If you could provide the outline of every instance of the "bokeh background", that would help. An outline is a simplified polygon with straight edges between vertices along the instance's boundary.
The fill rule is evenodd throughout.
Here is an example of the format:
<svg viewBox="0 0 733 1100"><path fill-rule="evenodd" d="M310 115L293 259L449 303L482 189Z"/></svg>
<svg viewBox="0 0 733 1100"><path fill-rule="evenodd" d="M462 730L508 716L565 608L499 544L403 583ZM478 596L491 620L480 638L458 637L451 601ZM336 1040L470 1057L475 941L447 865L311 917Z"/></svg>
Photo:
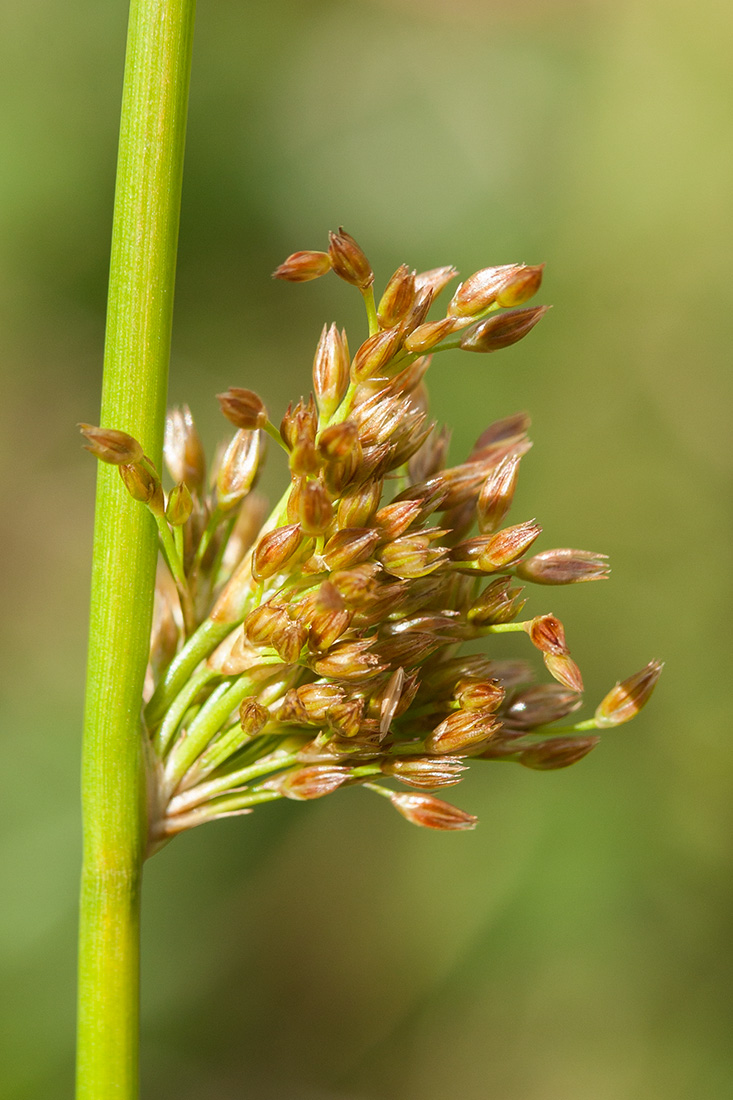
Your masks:
<svg viewBox="0 0 733 1100"><path fill-rule="evenodd" d="M278 805L180 837L145 869L143 1072L145 1097L325 1100L687 1100L730 1096L732 1072L731 852L733 753L729 716L730 550L731 146L733 7L717 0L271 0L267 3L200 4L193 77L170 397L189 401L212 448L223 430L213 395L231 383L257 388L275 414L307 387L313 347L325 319L348 323L354 344L364 329L356 294L333 278L299 287L272 283L268 273L293 249L324 246L326 230L343 223L365 246L382 283L403 260L420 269L453 262L464 274L490 263L547 261L543 299L556 307L524 343L493 357L447 356L432 369L433 410L454 428L452 457L459 459L490 419L529 408L536 445L524 462L514 521L539 516L543 548L567 544L610 553L614 570L610 584L534 591L531 609L560 614L586 678L589 703L654 656L668 663L653 703L633 725L616 731L579 767L546 775L511 766L476 766L455 799L482 819L475 834L442 835L414 829L367 792L352 790L310 805ZM0 1094L8 1100L68 1097L72 1081L76 900L80 841L78 779L94 473L73 426L97 416L116 135L126 13L120 2L30 0L2 7L0 206L2 343L2 709L0 949L4 976ZM283 468L272 454L267 483L274 493Z"/></svg>

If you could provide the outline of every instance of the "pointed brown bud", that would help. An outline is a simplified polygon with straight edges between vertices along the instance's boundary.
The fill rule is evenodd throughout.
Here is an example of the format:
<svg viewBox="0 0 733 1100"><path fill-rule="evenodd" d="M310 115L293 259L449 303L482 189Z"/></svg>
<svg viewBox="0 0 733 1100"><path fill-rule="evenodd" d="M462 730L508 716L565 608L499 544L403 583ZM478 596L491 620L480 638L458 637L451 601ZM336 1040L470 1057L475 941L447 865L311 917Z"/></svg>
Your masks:
<svg viewBox="0 0 733 1100"><path fill-rule="evenodd" d="M487 572L503 568L520 558L541 533L542 529L536 522L532 520L502 530L493 535L488 544L478 558L479 568Z"/></svg>
<svg viewBox="0 0 733 1100"><path fill-rule="evenodd" d="M324 460L341 459L348 457L359 444L359 432L356 424L351 419L333 425L322 430L318 437L317 448L320 455Z"/></svg>
<svg viewBox="0 0 733 1100"><path fill-rule="evenodd" d="M515 573L523 579L536 583L552 585L559 584L568 584L607 579L610 571L606 555L590 552L563 548L545 551L517 564Z"/></svg>
<svg viewBox="0 0 733 1100"><path fill-rule="evenodd" d="M159 479L142 463L135 463L130 465L122 465L118 467L121 478L131 496L137 501L151 505L151 510L160 514L164 505L162 487Z"/></svg>
<svg viewBox="0 0 733 1100"><path fill-rule="evenodd" d="M217 475L217 503L222 510L228 510L238 504L251 488L256 477L260 455L260 433L241 430L235 434L223 455Z"/></svg>
<svg viewBox="0 0 733 1100"><path fill-rule="evenodd" d="M404 342L405 350L413 354L423 354L433 348L456 329L456 321L452 318L445 318L435 321L424 323L413 330Z"/></svg>
<svg viewBox="0 0 733 1100"><path fill-rule="evenodd" d="M245 698L240 705L239 712L240 724L244 733L249 737L253 737L259 734L266 724L270 717L268 709L255 698L251 696Z"/></svg>
<svg viewBox="0 0 733 1100"><path fill-rule="evenodd" d="M418 274L415 277L416 288L419 292L428 289L432 291L433 296L437 297L444 287L458 275L458 271L452 266L434 268Z"/></svg>
<svg viewBox="0 0 733 1100"><path fill-rule="evenodd" d="M496 303L502 308L519 306L530 299L540 287L545 264L539 265L520 265L496 295Z"/></svg>
<svg viewBox="0 0 733 1100"><path fill-rule="evenodd" d="M555 680L572 691L582 693L584 687L581 673L576 663L566 654L544 652L543 659L546 667Z"/></svg>
<svg viewBox="0 0 733 1100"><path fill-rule="evenodd" d="M412 307L416 296L415 281L415 273L410 271L406 264L402 264L397 270L389 281L377 307L377 314L381 327L385 329L391 328L400 322Z"/></svg>
<svg viewBox="0 0 733 1100"><path fill-rule="evenodd" d="M478 818L432 796L421 794L391 793L390 798L392 804L408 821L419 826L442 830L470 830L476 827Z"/></svg>
<svg viewBox="0 0 733 1100"><path fill-rule="evenodd" d="M425 287L417 292L415 300L411 309L401 324L401 328L405 335L411 333L425 322L435 296L434 291L429 287Z"/></svg>
<svg viewBox="0 0 733 1100"><path fill-rule="evenodd" d="M521 456L509 454L490 473L483 484L477 503L477 512L479 529L483 534L495 532L509 511L514 496L520 460Z"/></svg>
<svg viewBox="0 0 733 1100"><path fill-rule="evenodd" d="M267 411L264 404L259 396L251 390L237 387L231 387L225 393L216 395L223 414L235 427L241 429L254 430L263 427L268 419Z"/></svg>
<svg viewBox="0 0 733 1100"><path fill-rule="evenodd" d="M280 426L280 434L287 447L292 450L297 444L305 442L314 443L318 424L318 414L316 404L311 394L307 403L301 398L294 408L289 404Z"/></svg>
<svg viewBox="0 0 733 1100"><path fill-rule="evenodd" d="M354 382L360 383L379 375L401 347L403 339L402 327L396 327L378 332L367 338L357 351L351 366L351 377Z"/></svg>
<svg viewBox="0 0 733 1100"><path fill-rule="evenodd" d="M336 643L324 656L314 660L313 667L319 676L348 680L359 680L373 676L383 670L384 666L370 650L372 644L371 640Z"/></svg>
<svg viewBox="0 0 733 1100"><path fill-rule="evenodd" d="M482 680L478 681L471 678L465 678L458 682L454 692L454 696L464 710L484 710L489 713L496 712L505 698L505 689L497 679Z"/></svg>
<svg viewBox="0 0 733 1100"><path fill-rule="evenodd" d="M337 275L345 281L363 290L367 288L373 283L374 277L371 267L364 252L353 238L340 227L338 233L329 232L329 254L333 269Z"/></svg>
<svg viewBox="0 0 733 1100"><path fill-rule="evenodd" d="M537 616L525 625L525 629L534 645L544 653L568 655L569 649L566 642L563 624L553 614L546 614L541 616Z"/></svg>
<svg viewBox="0 0 733 1100"><path fill-rule="evenodd" d="M300 658L302 649L306 643L308 632L306 627L303 623L290 619L286 614L278 623L274 630L271 643L284 663L289 664L295 664Z"/></svg>
<svg viewBox="0 0 733 1100"><path fill-rule="evenodd" d="M514 696L504 714L504 721L514 729L531 730L551 723L564 718L578 709L582 704L582 700L578 695L559 684L538 684L522 690Z"/></svg>
<svg viewBox="0 0 733 1100"><path fill-rule="evenodd" d="M382 546L376 555L388 573L406 579L424 577L440 567L448 559L445 550L441 547L431 546L431 536L425 533L404 536Z"/></svg>
<svg viewBox="0 0 733 1100"><path fill-rule="evenodd" d="M419 499L394 502L380 509L376 514L374 521L376 526L379 530L380 538L384 540L393 540L401 536L415 520L423 514L423 502Z"/></svg>
<svg viewBox="0 0 733 1100"><path fill-rule="evenodd" d="M349 606L356 607L361 607L373 599L377 589L377 576L383 572L381 566L374 562L363 562L349 569L333 572L329 580L338 590L344 598Z"/></svg>
<svg viewBox="0 0 733 1100"><path fill-rule="evenodd" d="M313 365L313 377L315 394L320 414L325 420L329 419L338 407L345 394L349 384L350 362L347 339L345 332L340 333L333 323L329 329L324 325L315 355Z"/></svg>
<svg viewBox="0 0 733 1100"><path fill-rule="evenodd" d="M309 639L312 648L318 651L327 651L349 627L353 615L346 607L345 600L334 585L326 581L319 588L315 603L315 607L310 628Z"/></svg>
<svg viewBox="0 0 733 1100"><path fill-rule="evenodd" d="M294 282L301 282L313 280L327 274L331 269L331 259L329 254L321 251L300 251L289 256L272 274L272 278Z"/></svg>
<svg viewBox="0 0 733 1100"><path fill-rule="evenodd" d="M271 601L267 601L250 611L245 620L244 625L245 634L251 644L259 646L271 646L274 634L277 628L282 625L288 617L287 612L280 606Z"/></svg>
<svg viewBox="0 0 733 1100"><path fill-rule="evenodd" d="M349 695L334 703L327 711L326 719L330 726L345 738L353 738L358 735L363 721L364 709L364 700L361 696Z"/></svg>
<svg viewBox="0 0 733 1100"><path fill-rule="evenodd" d="M303 439L296 442L290 454L289 465L293 476L298 477L315 476L320 472L322 463L313 442L307 439Z"/></svg>
<svg viewBox="0 0 733 1100"><path fill-rule="evenodd" d="M262 536L255 549L252 561L252 574L256 580L260 581L276 574L284 568L300 547L302 539L302 532L299 524L293 524L282 527L278 527Z"/></svg>
<svg viewBox="0 0 733 1100"><path fill-rule="evenodd" d="M112 465L131 465L140 462L144 456L143 449L136 439L124 432L113 429L97 427L81 422L78 426L87 443L83 446L99 460Z"/></svg>
<svg viewBox="0 0 733 1100"><path fill-rule="evenodd" d="M374 517L380 503L384 481L380 478L368 480L344 494L339 501L337 517L338 524L340 528L359 527L366 527Z"/></svg>
<svg viewBox="0 0 733 1100"><path fill-rule="evenodd" d="M518 762L527 767L538 770L555 770L569 766L579 761L591 751L600 741L599 736L580 736L563 738L553 737L524 749L519 753Z"/></svg>
<svg viewBox="0 0 733 1100"><path fill-rule="evenodd" d="M512 588L510 577L500 577L487 586L481 595L471 606L467 613L468 621L473 625L479 626L500 624L512 621L519 613L526 602L520 598L523 591L520 587Z"/></svg>
<svg viewBox="0 0 733 1100"><path fill-rule="evenodd" d="M460 342L461 349L473 352L485 353L497 351L514 344L526 336L541 319L550 307L544 306L511 311L490 317L467 329Z"/></svg>
<svg viewBox="0 0 733 1100"><path fill-rule="evenodd" d="M479 436L469 458L469 462L477 462L487 455L496 454L498 448L508 447L507 453L525 453L520 447L527 442L527 433L531 424L530 419L527 413L518 413L491 423Z"/></svg>
<svg viewBox="0 0 733 1100"><path fill-rule="evenodd" d="M345 528L335 533L327 542L322 552L322 557L329 570L344 570L365 560L370 557L379 540L379 532L371 528Z"/></svg>
<svg viewBox="0 0 733 1100"><path fill-rule="evenodd" d="M297 689L297 697L309 721L316 723L325 721L330 708L344 700L346 694L344 689L338 685L326 682L316 682L309 684L303 685Z"/></svg>
<svg viewBox="0 0 733 1100"><path fill-rule="evenodd" d="M166 465L175 483L184 482L191 490L200 493L205 483L206 471L206 464L203 446L188 405L184 405L179 408L174 408L169 411L166 419L164 448L163 452Z"/></svg>
<svg viewBox="0 0 733 1100"><path fill-rule="evenodd" d="M303 485L299 500L299 515L301 527L305 534L315 536L323 534L329 526L333 516L333 507L328 493L323 485L317 481L306 481Z"/></svg>
<svg viewBox="0 0 733 1100"><path fill-rule="evenodd" d="M654 659L640 671L616 685L604 698L595 713L596 724L602 728L615 726L631 720L647 702L661 674L663 662Z"/></svg>
<svg viewBox="0 0 733 1100"><path fill-rule="evenodd" d="M425 738L425 746L427 751L441 754L445 753L453 754L472 748L493 736L501 726L501 722L492 712L485 710L460 710L453 712Z"/></svg>
<svg viewBox="0 0 733 1100"><path fill-rule="evenodd" d="M191 494L186 484L182 482L175 486L169 494L165 511L166 519L171 526L183 526L190 519L193 509L193 503Z"/></svg>
<svg viewBox="0 0 733 1100"><path fill-rule="evenodd" d="M495 267L489 267L476 272L459 285L448 306L447 313L449 317L472 317L482 312L497 300L497 295L520 269L521 265L511 264Z"/></svg>
<svg viewBox="0 0 733 1100"><path fill-rule="evenodd" d="M436 634L424 631L416 631L392 635L379 642L376 650L380 657L387 666L398 664L405 667L411 667L420 664L445 644L444 639Z"/></svg>
<svg viewBox="0 0 733 1100"><path fill-rule="evenodd" d="M267 787L278 791L286 797L295 800L310 800L324 796L336 790L352 775L348 768L335 765L314 765L299 768L273 780L268 781Z"/></svg>
<svg viewBox="0 0 733 1100"><path fill-rule="evenodd" d="M387 758L381 765L382 774L395 777L408 786L420 789L435 789L454 785L460 782L461 774L467 767L460 759L451 757L408 756L404 757Z"/></svg>

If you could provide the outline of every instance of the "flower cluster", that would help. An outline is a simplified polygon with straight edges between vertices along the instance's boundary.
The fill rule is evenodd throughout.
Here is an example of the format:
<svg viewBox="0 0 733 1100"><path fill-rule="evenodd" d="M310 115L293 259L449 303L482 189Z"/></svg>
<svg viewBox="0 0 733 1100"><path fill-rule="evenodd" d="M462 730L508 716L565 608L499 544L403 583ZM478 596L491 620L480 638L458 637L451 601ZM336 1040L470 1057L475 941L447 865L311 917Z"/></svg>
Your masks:
<svg viewBox="0 0 733 1100"><path fill-rule="evenodd" d="M612 689L589 720L573 721L584 685L559 620L550 614L519 618L526 601L521 582L555 586L607 578L605 556L571 548L532 552L542 528L533 520L505 526L522 457L529 447L525 414L491 423L462 464L446 466L449 432L430 420L424 379L433 354L454 348L487 354L523 339L547 308L523 306L539 289L543 267L517 264L483 269L460 284L439 320L427 320L433 301L457 274L450 266L416 274L403 264L375 303L372 268L360 246L342 230L331 234L328 252L295 252L276 271L274 277L298 283L332 272L361 291L371 332L351 357L345 332L324 326L313 363L313 396L288 407L278 429L253 391L234 387L218 397L224 414L237 430L208 477L202 445L188 408L173 410L167 421L164 458L175 486L165 495L159 472L133 438L118 430L81 426L92 454L117 466L129 493L148 507L157 522L166 570L159 570L144 715L153 753L154 843L208 820L250 812L257 804L277 799L309 800L355 784L382 795L412 823L448 831L473 828L476 818L428 792L455 785L474 760L504 760L543 770L562 768L584 757L599 741L598 731L630 720L647 701L662 668L656 660ZM529 663L476 653L461 654L461 643L509 632L523 632L541 654L551 681L535 683ZM287 455L290 484L269 517L254 486L268 435Z"/></svg>

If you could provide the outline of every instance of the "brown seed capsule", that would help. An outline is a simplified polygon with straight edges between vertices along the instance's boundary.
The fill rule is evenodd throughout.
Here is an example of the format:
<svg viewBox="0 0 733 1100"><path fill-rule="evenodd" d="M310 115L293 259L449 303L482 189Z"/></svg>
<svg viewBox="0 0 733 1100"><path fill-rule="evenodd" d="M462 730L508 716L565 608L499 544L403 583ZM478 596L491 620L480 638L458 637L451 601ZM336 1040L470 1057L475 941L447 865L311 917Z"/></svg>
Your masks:
<svg viewBox="0 0 733 1100"><path fill-rule="evenodd" d="M379 510L374 519L375 525L379 531L380 538L384 540L393 540L401 536L408 528L414 522L423 514L423 504L421 500L404 500L389 504Z"/></svg>
<svg viewBox="0 0 733 1100"><path fill-rule="evenodd" d="M370 479L350 490L342 496L338 504L337 521L340 528L366 527L372 521L380 503L383 487L383 479Z"/></svg>
<svg viewBox="0 0 733 1100"><path fill-rule="evenodd" d="M156 510L160 513L164 505L162 489L160 481L142 462L128 465L122 465L118 467L121 478L131 496L139 502L157 506Z"/></svg>
<svg viewBox="0 0 733 1100"><path fill-rule="evenodd" d="M360 696L351 694L334 703L327 711L326 719L330 727L337 731L342 736L346 738L353 738L358 735L363 721L364 711L364 699Z"/></svg>
<svg viewBox="0 0 733 1100"><path fill-rule="evenodd" d="M295 800L310 800L322 797L338 789L351 775L350 769L336 765L313 765L299 768L267 782L267 787L278 791L287 798Z"/></svg>
<svg viewBox="0 0 733 1100"><path fill-rule="evenodd" d="M307 725L310 721L310 717L299 696L298 692L295 688L291 688L286 692L278 712L278 722L286 724L290 724Z"/></svg>
<svg viewBox="0 0 733 1100"><path fill-rule="evenodd" d="M447 313L449 317L472 317L482 312L497 300L498 293L505 287L522 265L510 264L501 266L485 268L473 274L459 285L448 306Z"/></svg>
<svg viewBox="0 0 733 1100"><path fill-rule="evenodd" d="M512 621L520 612L526 601L520 598L524 589L511 587L511 580L507 577L500 577L487 586L478 599L472 604L467 613L467 618L470 623L477 626L493 625Z"/></svg>
<svg viewBox="0 0 733 1100"><path fill-rule="evenodd" d="M420 794L415 795L397 792L390 795L391 804L409 821L419 826L442 830L470 830L475 828L478 818L430 795Z"/></svg>
<svg viewBox="0 0 733 1100"><path fill-rule="evenodd" d="M458 682L454 691L454 695L461 707L466 710L483 710L492 714L498 710L505 697L505 689L497 679L481 680L477 681L471 678L464 678Z"/></svg>
<svg viewBox="0 0 733 1100"><path fill-rule="evenodd" d="M351 366L351 377L354 382L361 383L380 374L402 346L403 336L402 327L388 329L378 332L367 338L357 351Z"/></svg>
<svg viewBox="0 0 733 1100"><path fill-rule="evenodd" d="M443 638L428 632L409 632L388 637L377 644L376 651L386 666L392 666L396 664L410 668L421 663L443 646L446 642Z"/></svg>
<svg viewBox="0 0 733 1100"><path fill-rule="evenodd" d="M496 304L503 308L519 306L530 299L540 287L545 264L539 265L520 265L496 295Z"/></svg>
<svg viewBox="0 0 733 1100"><path fill-rule="evenodd" d="M449 335L456 330L456 319L448 317L440 320L424 323L413 330L404 341L405 350L413 354L423 354L433 348Z"/></svg>
<svg viewBox="0 0 733 1100"><path fill-rule="evenodd" d="M511 311L488 318L467 329L460 342L460 347L464 350L481 353L489 353L511 346L526 336L541 319L550 307L542 306Z"/></svg>
<svg viewBox="0 0 733 1100"><path fill-rule="evenodd" d="M377 307L377 314L379 322L382 328L387 329L396 325L409 312L414 302L416 293L415 284L415 273L410 271L406 264L402 264L397 270L389 281Z"/></svg>
<svg viewBox="0 0 733 1100"><path fill-rule="evenodd" d="M349 627L353 613L348 610L344 599L335 586L326 580L318 589L309 635L309 643L314 650L326 652Z"/></svg>
<svg viewBox="0 0 733 1100"><path fill-rule="evenodd" d="M538 770L555 770L569 766L579 761L591 751L600 741L599 736L578 736L580 737L551 738L524 749L518 754L518 762L524 766Z"/></svg>
<svg viewBox="0 0 733 1100"><path fill-rule="evenodd" d="M260 581L277 573L286 566L300 547L302 539L302 532L299 524L293 524L279 527L262 536L254 551L252 562L252 574L255 579Z"/></svg>
<svg viewBox="0 0 733 1100"><path fill-rule="evenodd" d="M220 509L228 510L238 504L249 491L254 483L258 468L260 453L260 432L241 430L234 435L221 460L217 475L217 502Z"/></svg>
<svg viewBox="0 0 733 1100"><path fill-rule="evenodd" d="M269 600L250 611L245 620L244 625L245 634L251 644L258 646L271 646L275 631L288 617L287 613L284 608Z"/></svg>
<svg viewBox="0 0 733 1100"><path fill-rule="evenodd" d="M501 722L490 710L455 710L425 738L425 747L428 752L453 754L473 748L494 735L501 726Z"/></svg>
<svg viewBox="0 0 733 1100"><path fill-rule="evenodd" d="M308 721L316 723L325 721L330 708L343 701L346 696L344 688L338 685L326 682L315 682L310 684L302 685L296 691L298 700Z"/></svg>
<svg viewBox="0 0 733 1100"><path fill-rule="evenodd" d="M302 623L291 619L286 615L278 623L274 630L271 643L284 663L289 664L295 664L300 658L302 650L307 640L308 632L306 626Z"/></svg>
<svg viewBox="0 0 733 1100"><path fill-rule="evenodd" d="M112 465L130 465L140 462L144 456L142 446L130 434L114 429L97 427L81 422L78 427L87 441L83 447L95 456L99 460Z"/></svg>
<svg viewBox="0 0 733 1100"><path fill-rule="evenodd" d="M425 322L435 296L435 293L431 287L426 286L417 292L415 300L410 311L404 319L401 326L405 335L409 334L419 327Z"/></svg>
<svg viewBox="0 0 733 1100"><path fill-rule="evenodd" d="M544 652L543 659L546 667L555 680L572 691L582 693L584 687L581 673L579 668L569 655L561 653L557 654Z"/></svg>
<svg viewBox="0 0 733 1100"><path fill-rule="evenodd" d="M331 417L342 401L349 384L350 360L347 340L345 332L340 333L333 323L329 329L324 325L313 363L313 377L315 394L321 417L327 420Z"/></svg>
<svg viewBox="0 0 733 1100"><path fill-rule="evenodd" d="M530 730L547 725L564 718L578 709L582 704L582 699L574 692L557 683L533 685L514 695L503 715L505 724L519 730Z"/></svg>
<svg viewBox="0 0 733 1100"><path fill-rule="evenodd" d="M533 520L501 530L493 535L488 544L478 558L479 569L488 572L503 568L515 561L529 548L540 534L543 529Z"/></svg>
<svg viewBox="0 0 733 1100"><path fill-rule="evenodd" d="M179 408L174 408L169 411L166 419L164 448L163 452L166 465L175 483L183 482L192 490L200 494L205 482L206 472L206 464L203 446L188 405L184 405Z"/></svg>
<svg viewBox="0 0 733 1100"><path fill-rule="evenodd" d="M650 662L643 669L621 682L617 683L605 697L595 712L595 722L600 727L610 727L625 723L633 718L647 702L661 674L663 662L656 660Z"/></svg>
<svg viewBox="0 0 733 1100"><path fill-rule="evenodd" d="M509 511L514 496L521 455L511 454L505 457L491 472L483 483L477 504L477 513L479 529L483 534L495 532Z"/></svg>
<svg viewBox="0 0 733 1100"><path fill-rule="evenodd" d="M349 606L356 607L361 607L374 598L378 588L378 576L384 573L380 564L373 562L364 562L345 570L334 571L331 575L330 580L344 598Z"/></svg>
<svg viewBox="0 0 733 1100"><path fill-rule="evenodd" d="M341 459L348 457L359 444L359 433L357 425L350 419L326 428L319 434L317 444L318 453L324 460Z"/></svg>
<svg viewBox="0 0 733 1100"><path fill-rule="evenodd" d="M438 569L447 559L447 554L442 547L431 546L431 536L425 532L412 535L406 535L386 544L379 549L377 556L388 573L406 579L423 577Z"/></svg>
<svg viewBox="0 0 733 1100"><path fill-rule="evenodd" d="M306 482L302 485L298 503L300 524L305 534L315 536L323 534L329 526L333 516L333 508L330 497L325 488L320 482L311 480Z"/></svg>
<svg viewBox="0 0 733 1100"><path fill-rule="evenodd" d="M384 669L377 656L370 651L372 644L371 640L338 642L323 656L316 659L313 663L313 668L319 676L330 677L349 681L353 680L358 681L375 675Z"/></svg>
<svg viewBox="0 0 733 1100"><path fill-rule="evenodd" d="M488 455L495 454L502 448L510 448L503 453L522 454L526 452L520 447L527 442L527 433L531 422L527 413L518 413L491 423L479 436L469 457L469 462L476 462Z"/></svg>
<svg viewBox="0 0 733 1100"><path fill-rule="evenodd" d="M187 523L193 511L193 501L188 487L182 482L175 486L169 494L165 510L166 519L171 526L182 526Z"/></svg>
<svg viewBox="0 0 733 1100"><path fill-rule="evenodd" d="M276 268L272 275L273 278L293 282L301 282L313 280L327 274L331 269L331 258L329 254L321 251L299 251L291 255L280 265Z"/></svg>
<svg viewBox="0 0 733 1100"><path fill-rule="evenodd" d="M571 549L556 549L545 551L517 564L516 569L517 575L526 580L536 583L552 585L557 584L570 584L605 579L609 576L610 568L606 563L607 559L606 555Z"/></svg>
<svg viewBox="0 0 733 1100"><path fill-rule="evenodd" d="M460 782L461 774L468 767L457 757L405 756L401 757L389 758L380 764L383 774L397 778L403 783L414 788L423 789L435 789L454 785Z"/></svg>
<svg viewBox="0 0 733 1100"><path fill-rule="evenodd" d="M265 425L268 419L267 411L264 404L259 396L251 390L237 387L230 387L226 392L216 395L223 414L236 428L251 430L259 429Z"/></svg>
<svg viewBox="0 0 733 1100"><path fill-rule="evenodd" d="M340 227L338 233L329 232L329 254L333 269L337 275L345 281L363 290L369 287L374 281L374 276L370 265L363 251L354 239Z"/></svg>
<svg viewBox="0 0 733 1100"><path fill-rule="evenodd" d="M250 737L258 735L266 724L270 717L268 709L255 698L251 696L245 698L240 705L239 712L240 724L245 734Z"/></svg>
<svg viewBox="0 0 733 1100"><path fill-rule="evenodd" d="M534 618L525 625L525 629L534 645L544 653L559 655L566 655L570 653L566 642L563 624L553 614L546 614Z"/></svg>
<svg viewBox="0 0 733 1100"><path fill-rule="evenodd" d="M364 561L370 557L379 540L379 532L371 528L345 528L335 533L327 542L322 552L322 557L328 569L340 571Z"/></svg>
<svg viewBox="0 0 733 1100"><path fill-rule="evenodd" d="M314 399L311 394L307 403L301 398L294 409L289 405L281 423L280 432L282 438L288 448L292 449L299 443L307 442L314 443L318 424L318 413Z"/></svg>

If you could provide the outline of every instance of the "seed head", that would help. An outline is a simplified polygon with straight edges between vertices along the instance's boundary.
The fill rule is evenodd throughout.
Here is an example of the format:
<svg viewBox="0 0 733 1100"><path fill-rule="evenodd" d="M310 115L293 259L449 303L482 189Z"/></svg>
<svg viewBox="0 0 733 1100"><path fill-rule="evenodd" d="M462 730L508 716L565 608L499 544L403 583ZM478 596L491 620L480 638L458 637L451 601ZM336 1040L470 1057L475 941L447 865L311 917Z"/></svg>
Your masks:
<svg viewBox="0 0 733 1100"><path fill-rule="evenodd" d="M643 669L619 683L605 696L595 713L596 724L602 728L623 724L633 718L648 701L661 674L663 662L655 660L648 663Z"/></svg>
<svg viewBox="0 0 733 1100"><path fill-rule="evenodd" d="M514 310L488 318L467 329L459 344L463 350L484 353L497 351L512 345L524 338L546 313L549 307L542 306L531 308Z"/></svg>
<svg viewBox="0 0 733 1100"><path fill-rule="evenodd" d="M144 456L143 449L136 439L127 433L118 430L98 427L80 422L78 426L87 443L83 446L99 460L112 465L132 465L140 462Z"/></svg>
<svg viewBox="0 0 733 1100"><path fill-rule="evenodd" d="M318 251L302 251L291 254L273 273L272 278L294 282L304 282L319 278L330 270L332 265L330 254Z"/></svg>
<svg viewBox="0 0 733 1100"><path fill-rule="evenodd" d="M268 417L266 408L260 397L251 390L237 387L230 387L226 392L217 395L223 415L236 427L242 429L254 430L262 427L267 423Z"/></svg>
<svg viewBox="0 0 733 1100"><path fill-rule="evenodd" d="M607 579L610 571L605 555L573 549L557 549L545 551L517 564L516 574L523 579L541 584L570 584L596 580Z"/></svg>
<svg viewBox="0 0 733 1100"><path fill-rule="evenodd" d="M368 288L374 282L374 275L366 255L354 239L340 226L338 233L329 232L329 255L333 269L340 278L362 290Z"/></svg>
<svg viewBox="0 0 733 1100"><path fill-rule="evenodd" d="M421 794L391 793L390 798L392 804L408 821L419 826L442 830L472 830L477 824L477 818L431 795Z"/></svg>

